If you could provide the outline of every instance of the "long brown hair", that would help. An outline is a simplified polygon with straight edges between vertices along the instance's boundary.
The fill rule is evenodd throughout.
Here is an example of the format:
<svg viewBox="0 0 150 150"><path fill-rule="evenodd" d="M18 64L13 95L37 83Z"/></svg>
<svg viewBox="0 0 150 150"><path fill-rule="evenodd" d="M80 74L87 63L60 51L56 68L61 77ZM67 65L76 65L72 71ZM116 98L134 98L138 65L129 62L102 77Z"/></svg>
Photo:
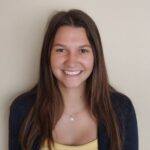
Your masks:
<svg viewBox="0 0 150 150"><path fill-rule="evenodd" d="M87 36L90 43L92 47L94 58L94 65L93 70L90 76L87 80L86 89L87 99L87 103L90 110L96 118L99 125L103 124L106 128L110 142L110 150L121 150L121 133L119 129L119 125L118 120L112 106L110 94L110 88L107 75L102 46L100 37L99 32L96 25L92 19L87 14L80 10L73 9L68 11L62 11L58 12L52 17L47 29L44 39L41 56L40 65L40 71L39 80L37 85L36 98L35 102L22 126L20 131L21 141L21 145L23 150L31 150L34 144L37 139L40 141L39 145L43 145L44 141L48 139L49 149L51 149L51 146L54 142L52 134L52 131L64 110L64 106L62 96L52 72L50 62L50 57L52 44L57 31L60 27L65 25L79 27L83 27L86 31Z"/></svg>

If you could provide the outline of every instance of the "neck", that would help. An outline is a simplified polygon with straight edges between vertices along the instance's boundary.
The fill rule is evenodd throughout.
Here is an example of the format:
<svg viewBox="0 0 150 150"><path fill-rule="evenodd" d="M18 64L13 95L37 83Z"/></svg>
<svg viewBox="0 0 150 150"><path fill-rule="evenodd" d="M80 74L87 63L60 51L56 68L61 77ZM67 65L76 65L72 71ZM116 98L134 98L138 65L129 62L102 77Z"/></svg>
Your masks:
<svg viewBox="0 0 150 150"><path fill-rule="evenodd" d="M60 87L60 90L62 94L64 103L64 111L67 112L75 112L79 110L87 108L86 107L85 92L85 88L66 88Z"/></svg>

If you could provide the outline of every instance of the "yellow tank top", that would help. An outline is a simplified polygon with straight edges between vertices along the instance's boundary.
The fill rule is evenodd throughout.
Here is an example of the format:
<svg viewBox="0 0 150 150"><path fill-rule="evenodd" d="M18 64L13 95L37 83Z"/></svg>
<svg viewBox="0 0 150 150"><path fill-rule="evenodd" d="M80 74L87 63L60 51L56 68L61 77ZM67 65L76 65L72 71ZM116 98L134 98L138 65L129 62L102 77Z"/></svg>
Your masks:
<svg viewBox="0 0 150 150"><path fill-rule="evenodd" d="M52 150L98 150L98 146L97 142L98 140L97 139L95 140L90 142L86 144L76 146L72 146L60 144L58 143L54 143L54 147L52 147ZM47 144L45 143L46 144L42 147L41 148L40 150L49 150Z"/></svg>

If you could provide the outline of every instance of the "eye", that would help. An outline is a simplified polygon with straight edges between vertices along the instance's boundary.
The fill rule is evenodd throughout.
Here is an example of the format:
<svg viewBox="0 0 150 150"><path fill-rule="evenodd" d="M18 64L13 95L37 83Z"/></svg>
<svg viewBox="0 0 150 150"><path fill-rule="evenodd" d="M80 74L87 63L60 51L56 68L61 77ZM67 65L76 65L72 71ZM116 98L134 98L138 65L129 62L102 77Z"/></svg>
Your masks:
<svg viewBox="0 0 150 150"><path fill-rule="evenodd" d="M64 52L64 49L62 48L58 48L57 47L56 52Z"/></svg>
<svg viewBox="0 0 150 150"><path fill-rule="evenodd" d="M82 53L88 53L90 51L86 48L81 48L80 51Z"/></svg>

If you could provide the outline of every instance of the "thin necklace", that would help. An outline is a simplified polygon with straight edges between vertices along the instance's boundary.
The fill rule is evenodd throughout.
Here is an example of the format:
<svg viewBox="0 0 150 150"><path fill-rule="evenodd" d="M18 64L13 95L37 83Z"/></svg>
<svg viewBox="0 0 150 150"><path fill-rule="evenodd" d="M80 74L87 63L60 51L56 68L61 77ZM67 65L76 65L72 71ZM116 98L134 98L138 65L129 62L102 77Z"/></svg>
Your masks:
<svg viewBox="0 0 150 150"><path fill-rule="evenodd" d="M75 122L75 117L72 115L69 116L69 121L73 122L74 120Z"/></svg>
<svg viewBox="0 0 150 150"><path fill-rule="evenodd" d="M76 112L78 113L74 113L70 115L69 116L69 121L74 122L77 118L77 114L81 112Z"/></svg>
<svg viewBox="0 0 150 150"><path fill-rule="evenodd" d="M70 119L68 120L71 122L73 122L77 120L77 115L81 113L84 109L82 109L82 110L75 113L70 114L64 113L69 117L66 117Z"/></svg>

